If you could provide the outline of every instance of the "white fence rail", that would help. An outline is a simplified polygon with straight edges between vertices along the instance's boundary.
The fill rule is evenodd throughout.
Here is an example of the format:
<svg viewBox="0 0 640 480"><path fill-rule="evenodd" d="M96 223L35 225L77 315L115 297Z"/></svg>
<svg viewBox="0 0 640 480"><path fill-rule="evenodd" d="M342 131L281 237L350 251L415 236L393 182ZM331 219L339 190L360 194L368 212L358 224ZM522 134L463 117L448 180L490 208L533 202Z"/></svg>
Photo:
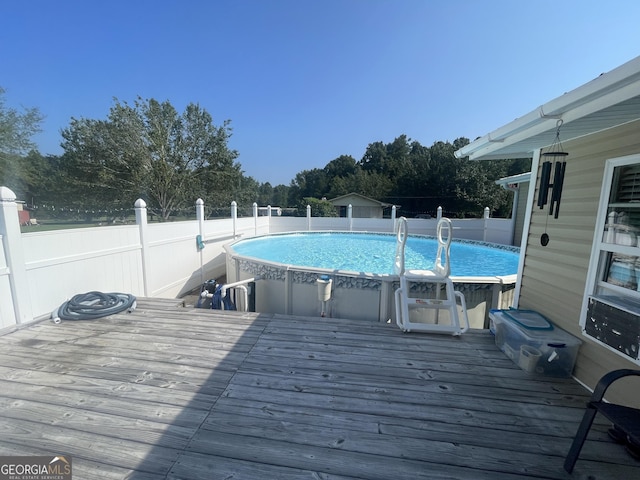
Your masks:
<svg viewBox="0 0 640 480"><path fill-rule="evenodd" d="M231 215L228 219L204 220L204 205L200 199L196 204L196 217L191 221L147 224L146 206L142 200L136 201L136 224L132 225L21 233L19 223L15 194L7 187L0 187L0 330L14 328L18 325L46 317L66 300L77 294L94 291L130 293L137 296L160 297L178 297L196 288L209 278L218 278L226 273L226 260L223 246L237 238L276 233L313 230L394 232L395 210L390 219L312 217L309 209L307 217L259 216L256 204L252 217L237 218L235 202L231 204ZM509 219L490 219L486 213L483 219L453 220L455 237L510 244L514 225ZM413 234L434 235L437 219L409 219L409 231Z"/></svg>

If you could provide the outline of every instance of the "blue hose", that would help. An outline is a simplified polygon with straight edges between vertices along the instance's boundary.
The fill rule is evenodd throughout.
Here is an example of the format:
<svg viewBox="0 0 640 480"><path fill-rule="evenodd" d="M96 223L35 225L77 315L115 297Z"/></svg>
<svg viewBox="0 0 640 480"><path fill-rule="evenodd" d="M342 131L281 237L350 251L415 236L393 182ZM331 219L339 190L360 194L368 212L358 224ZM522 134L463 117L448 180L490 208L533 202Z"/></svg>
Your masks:
<svg viewBox="0 0 640 480"><path fill-rule="evenodd" d="M222 295L222 289L223 285L218 285L213 296L211 300L211 308L221 310L236 310L236 307L231 298L230 290L226 290L226 293L224 297Z"/></svg>
<svg viewBox="0 0 640 480"><path fill-rule="evenodd" d="M136 297L130 294L118 293L104 293L94 291L75 295L68 301L62 304L57 310L52 313L52 318L57 321L60 319L65 320L92 320L100 318L127 310L131 311L135 309L136 303Z"/></svg>

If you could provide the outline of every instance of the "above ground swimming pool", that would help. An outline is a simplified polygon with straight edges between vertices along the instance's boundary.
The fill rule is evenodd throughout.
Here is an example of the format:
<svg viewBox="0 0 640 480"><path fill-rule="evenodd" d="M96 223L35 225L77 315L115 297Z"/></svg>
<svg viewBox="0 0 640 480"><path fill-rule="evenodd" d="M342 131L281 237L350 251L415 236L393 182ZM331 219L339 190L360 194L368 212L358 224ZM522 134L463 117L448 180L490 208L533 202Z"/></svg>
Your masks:
<svg viewBox="0 0 640 480"><path fill-rule="evenodd" d="M305 232L261 236L238 241L226 246L226 279L228 283L255 278L255 310L259 312L294 315L317 316L326 313L334 317L344 317L385 322L392 320L395 314L394 293L399 285L399 279L393 272L397 236L391 234L327 232ZM456 289L464 293L472 328L488 328L489 310L493 308L508 308L512 303L519 258L518 248L453 238L450 252L451 274ZM405 269L431 269L436 258L437 242L433 237L410 235L407 239L405 254ZM318 282L321 278L331 278L331 298L326 306L319 301Z"/></svg>
<svg viewBox="0 0 640 480"><path fill-rule="evenodd" d="M396 244L396 235L383 234L326 232L328 233L302 233L273 235L243 240L233 244L233 248L238 255L284 264L324 269L381 274L393 274L393 267ZM502 276L515 274L518 268L519 254L516 248L470 241L453 240L451 246L451 276ZM433 269L437 248L437 240L431 237L417 236L408 236L405 253L405 269Z"/></svg>

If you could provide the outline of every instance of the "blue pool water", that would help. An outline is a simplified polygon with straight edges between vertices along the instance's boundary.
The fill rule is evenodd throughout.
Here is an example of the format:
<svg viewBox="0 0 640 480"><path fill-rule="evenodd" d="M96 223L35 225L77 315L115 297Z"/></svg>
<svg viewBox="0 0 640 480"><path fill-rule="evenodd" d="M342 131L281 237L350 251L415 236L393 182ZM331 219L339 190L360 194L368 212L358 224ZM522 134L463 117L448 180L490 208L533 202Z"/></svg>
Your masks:
<svg viewBox="0 0 640 480"><path fill-rule="evenodd" d="M327 232L329 233L301 233L265 236L239 241L231 246L238 255L284 264L335 270L346 270L365 273L392 274L396 243L396 236L388 234L348 233ZM498 246L467 241L457 241L453 239L450 252L452 276L503 276L517 273L519 253L510 247L502 248ZM408 236L405 252L405 269L432 269L437 249L437 241L431 237Z"/></svg>

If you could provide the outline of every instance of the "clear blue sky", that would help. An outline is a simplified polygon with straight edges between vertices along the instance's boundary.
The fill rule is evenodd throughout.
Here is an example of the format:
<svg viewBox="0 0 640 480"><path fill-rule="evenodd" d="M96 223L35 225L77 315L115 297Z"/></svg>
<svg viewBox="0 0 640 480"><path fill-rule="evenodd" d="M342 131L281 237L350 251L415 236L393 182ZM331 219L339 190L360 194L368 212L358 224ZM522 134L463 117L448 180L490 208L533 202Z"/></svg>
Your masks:
<svg viewBox="0 0 640 480"><path fill-rule="evenodd" d="M286 185L302 170L322 167L343 153L360 160L368 144L377 141L389 142L402 133L428 147L435 141L451 141L459 137L476 138L640 55L640 1L630 0L151 0L4 0L0 9L0 79L8 106L38 107L46 117L42 132L35 139L42 154L61 154L60 131L73 118L105 119L114 99L131 102L138 96L170 101L180 112L190 102L198 103L212 115L217 126L229 118L234 131L229 145L238 151L243 171L258 181Z"/></svg>

